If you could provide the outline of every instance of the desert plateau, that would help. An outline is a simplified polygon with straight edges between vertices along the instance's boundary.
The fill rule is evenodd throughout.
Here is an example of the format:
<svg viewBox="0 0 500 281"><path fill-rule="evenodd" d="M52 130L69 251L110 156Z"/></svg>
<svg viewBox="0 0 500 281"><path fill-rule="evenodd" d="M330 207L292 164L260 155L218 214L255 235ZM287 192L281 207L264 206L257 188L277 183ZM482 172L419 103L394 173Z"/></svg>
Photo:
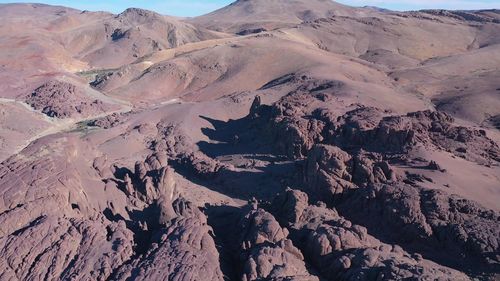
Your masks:
<svg viewBox="0 0 500 281"><path fill-rule="evenodd" d="M43 4L0 4L0 281L39 280L110 281L114 280L223 281L267 281L500 280L500 10L443 10L395 11L371 7L353 7L327 0L241 0L199 17L174 17L139 8L129 8L120 13L96 12Z"/></svg>

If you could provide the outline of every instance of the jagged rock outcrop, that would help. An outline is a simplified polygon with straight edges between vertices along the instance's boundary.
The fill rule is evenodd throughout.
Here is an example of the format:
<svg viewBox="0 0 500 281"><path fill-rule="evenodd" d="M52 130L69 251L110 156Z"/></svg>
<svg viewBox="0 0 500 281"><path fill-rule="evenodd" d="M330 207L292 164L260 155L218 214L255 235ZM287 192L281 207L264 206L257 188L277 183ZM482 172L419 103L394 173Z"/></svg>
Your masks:
<svg viewBox="0 0 500 281"><path fill-rule="evenodd" d="M422 111L399 116L374 108L361 106L340 116L335 116L326 108L321 108L321 95L308 89L307 94L298 91L292 92L271 106L262 105L258 98L254 102L248 119L258 126L264 137L270 140L279 153L293 160L305 159L303 166L304 189L315 200L322 200L331 206L336 206L342 214L373 231L375 236L421 253L426 257L443 265L464 270L473 275L485 273L490 278L498 264L498 242L493 233L498 232L497 214L466 200L452 199L448 202L443 198L458 198L441 191L425 191L419 185L425 181L432 182L429 177L407 171L400 175L391 163L446 173L436 161L416 158L413 162L411 154L421 149L445 151L470 161L488 165L498 163L498 145L486 136L485 131L458 126L450 115L442 112ZM411 276L424 279L434 275L443 280L468 279L464 275L403 251L399 247L387 246L366 233L366 228L353 225L333 211L329 212L325 205L309 206L303 195L296 195L271 205L286 205L289 211L273 210L282 225L292 225L292 238L310 259L320 268L328 268L327 264L338 266L325 271L326 276L335 276L346 279L350 276L387 276L382 278L396 279ZM332 256L348 249L352 256L335 261ZM362 261L358 255L376 256L378 260ZM348 274L340 270L341 264L350 270ZM453 205L457 202L462 202L464 210ZM443 252L453 252L453 257L443 256ZM306 221L299 225L301 216L305 216ZM351 264L355 264L360 267L354 270ZM387 192L379 190L382 185ZM486 229L479 234L480 227ZM428 165L415 164L419 161Z"/></svg>
<svg viewBox="0 0 500 281"><path fill-rule="evenodd" d="M104 184L92 180L89 176L96 172L89 167L82 167L80 162L75 158L80 148L76 139L68 137L57 141L41 140L36 147L29 147L22 153L3 162L0 166L0 257L0 266L4 269L0 275L1 280L105 280L134 254L134 234L126 225L125 221L110 221L101 212L111 196L117 209L125 198L118 189L105 190ZM25 157L25 153L29 153L33 157ZM93 151L88 148L82 148L88 151Z"/></svg>
<svg viewBox="0 0 500 281"><path fill-rule="evenodd" d="M329 96L321 91L337 87L342 87L341 83L338 85L333 81L327 81L307 80L305 84L300 86L297 90L290 93L277 102L270 106L266 105L257 106L258 102L255 100L250 113L250 118L261 117L256 121L264 138L274 145L278 152L292 159L299 159L305 157L314 144L322 142L324 139L322 133L326 126L324 121L314 118L305 118L308 113L307 106L318 100L323 100Z"/></svg>
<svg viewBox="0 0 500 281"><path fill-rule="evenodd" d="M207 218L195 205L182 197L177 189L172 168L168 166L168 160L164 154L156 153L150 155L143 161L136 161L133 171L127 171L121 176L118 168L114 173L119 177L123 177L124 191L131 203L138 208L142 216L138 217L139 223L134 222L135 235L138 242L136 255L116 270L111 277L114 280L177 280L181 281L210 280L224 280L219 264L219 255L212 237L211 227L207 225Z"/></svg>
<svg viewBox="0 0 500 281"><path fill-rule="evenodd" d="M92 159L95 152L87 147L80 147L79 137L59 139L55 142L48 138L45 144L29 148L25 152L35 157L31 158L22 154L3 162L0 168L1 201L0 206L0 265L5 269L0 275L2 280L122 280L133 278L137 280L224 280L220 270L218 254L206 217L196 206L183 198L178 192L173 173L164 154L154 153L135 163L133 171L111 164L106 154ZM76 157L83 150L86 154L88 167L82 166ZM37 177L31 178L33 172Z"/></svg>
<svg viewBox="0 0 500 281"><path fill-rule="evenodd" d="M500 23L500 19L497 15L496 17L489 15L483 11L459 11L437 10L423 10L419 12L432 15L439 16L448 17L463 21L467 21L481 23ZM495 10L490 10L494 14Z"/></svg>
<svg viewBox="0 0 500 281"><path fill-rule="evenodd" d="M336 194L342 194L345 188L354 188L354 184L352 182L352 158L348 153L335 146L323 145L315 145L311 150L308 155L304 169L304 179L305 183L311 191L324 200L331 198Z"/></svg>
<svg viewBox="0 0 500 281"><path fill-rule="evenodd" d="M200 152L196 152L181 156L179 163L188 173L197 177L205 180L210 179L214 179L218 174L225 166L216 160L211 158Z"/></svg>
<svg viewBox="0 0 500 281"><path fill-rule="evenodd" d="M420 255L407 253L400 246L384 244L367 233L367 229L361 226L353 224L339 215L336 210L327 208L323 203L314 206L307 203L308 197L305 193L289 189L277 197L271 206L272 211L280 217L280 223L289 225L293 242L298 240L298 245L303 251L314 267L318 269L326 280L399 280L407 278L413 280L469 280L468 277L459 272L433 263L425 260Z"/></svg>
<svg viewBox="0 0 500 281"><path fill-rule="evenodd" d="M397 180L397 174L388 162L380 159L381 157L375 154L361 152L353 156L346 152L335 146L319 144L313 146L309 153L304 166L304 182L312 194L314 194L323 201L330 202L335 195L342 194L345 190L368 185L366 184L393 182Z"/></svg>
<svg viewBox="0 0 500 281"><path fill-rule="evenodd" d="M133 233L125 227L125 223L105 223L104 219L99 217L92 219L62 218L47 215L40 217L29 225L11 234L0 238L0 252L3 270L0 274L0 280L106 280L112 273L116 269L133 255Z"/></svg>
<svg viewBox="0 0 500 281"><path fill-rule="evenodd" d="M348 113L341 118L338 125L339 129L330 141L342 147L351 148L360 147L367 150L388 153L404 153L416 146L435 147L472 161L484 164L499 163L500 149L496 143L487 137L485 131L458 126L454 125L454 119L446 113L442 112L425 111L410 113L404 116L393 116L385 117L375 126L367 126L364 110L355 110Z"/></svg>
<svg viewBox="0 0 500 281"><path fill-rule="evenodd" d="M178 196L178 192L176 189L175 184L173 180L173 173L172 169L168 168L161 168L159 176L160 178L158 186L158 195L156 201L157 206L159 213L158 223L161 225L165 225L169 221L174 218L176 213L183 213L182 209L176 212L173 205L174 201Z"/></svg>
<svg viewBox="0 0 500 281"><path fill-rule="evenodd" d="M443 263L476 270L480 267L485 267L487 271L495 271L499 265L498 255L500 242L497 235L500 231L498 212L486 209L471 201L436 190L426 190L422 188L399 184L391 185L373 185L366 188L348 191L348 195L344 195L342 202L337 205L339 210L354 221L372 229L374 233L385 239L413 249L419 249L424 254Z"/></svg>
<svg viewBox="0 0 500 281"><path fill-rule="evenodd" d="M104 112L112 108L112 106L96 99L93 100L88 97L76 86L67 82L53 80L45 83L34 90L31 94L26 97L25 101L35 109L40 110L45 114L51 117L64 118L68 118L77 116L87 116Z"/></svg>
<svg viewBox="0 0 500 281"><path fill-rule="evenodd" d="M88 126L94 127L98 127L104 129L109 129L117 126L122 123L126 120L127 113L114 113L104 117L95 119L88 122Z"/></svg>
<svg viewBox="0 0 500 281"><path fill-rule="evenodd" d="M477 163L489 165L500 162L500 149L496 142L487 137L485 131L455 125L453 117L443 112L429 110L410 113L403 116L391 115L387 112L371 107L361 106L340 116L333 115L326 109L321 107L321 101L329 97L323 90L342 86L330 81L318 85L314 88L306 86L290 93L271 106L262 105L256 100L252 106L249 117L254 119L259 116L255 122L259 124L260 132L275 146L279 153L287 156L291 159L300 159L306 157L315 144L330 144L350 152L362 149L369 152L388 155L405 154L417 146L444 150L455 155ZM392 175L385 175L386 178L394 179Z"/></svg>
<svg viewBox="0 0 500 281"><path fill-rule="evenodd" d="M151 144L151 148L158 153L166 154L172 157L179 157L181 158L183 154L187 154L194 149L190 146L191 142L190 138L177 126L173 124L167 120L163 120L156 124L157 131L157 135L154 140Z"/></svg>
<svg viewBox="0 0 500 281"><path fill-rule="evenodd" d="M163 226L154 233L150 241L151 245L146 253L132 260L118 271L114 280L155 280L190 281L207 280L211 281L224 280L219 264L219 255L214 241L211 234L213 230L207 225L206 216L190 203L181 198L171 204L171 218L161 217Z"/></svg>
<svg viewBox="0 0 500 281"><path fill-rule="evenodd" d="M365 186L368 184L378 183L395 182L397 179L397 174L396 172L387 161L382 160L380 156L376 154L363 153L361 152L356 155L353 159L352 176L352 181L359 186Z"/></svg>
<svg viewBox="0 0 500 281"><path fill-rule="evenodd" d="M248 116L252 119L258 118L259 116L259 110L262 105L262 101L260 96L256 96L254 99L250 108L249 114Z"/></svg>
<svg viewBox="0 0 500 281"><path fill-rule="evenodd" d="M147 204L151 204L159 200L167 200L172 201L175 197L177 193L173 179L173 170L168 166L168 161L165 155L157 153L148 156L145 161L137 161L134 166L134 171L125 170L124 175L121 168L116 166L113 167L114 173L118 178L114 180L119 182L123 187L125 194L131 198L140 200Z"/></svg>
<svg viewBox="0 0 500 281"><path fill-rule="evenodd" d="M251 209L244 217L241 222L242 233L240 238L242 254L240 258L243 264L243 271L241 280L247 281L262 280L293 280L314 281L319 279L309 273L305 265L303 255L293 244L291 240L287 239L288 231L286 228L282 228L273 216L262 209Z"/></svg>

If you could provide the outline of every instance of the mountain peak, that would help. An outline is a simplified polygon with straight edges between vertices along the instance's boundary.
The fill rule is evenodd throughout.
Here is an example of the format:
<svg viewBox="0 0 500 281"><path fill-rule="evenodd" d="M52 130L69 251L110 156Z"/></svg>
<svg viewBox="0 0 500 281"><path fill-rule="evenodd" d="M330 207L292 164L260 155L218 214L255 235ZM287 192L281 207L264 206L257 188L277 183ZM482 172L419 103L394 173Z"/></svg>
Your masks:
<svg viewBox="0 0 500 281"><path fill-rule="evenodd" d="M159 14L155 12L149 10L138 8L128 8L121 13L116 16L119 18L135 19L142 18L160 18L163 17Z"/></svg>
<svg viewBox="0 0 500 281"><path fill-rule="evenodd" d="M330 17L336 15L348 16L356 13L356 9L335 2L330 0L237 0L229 5L211 13L193 19L192 22L204 25L216 30L236 33L248 28L259 29L272 29L290 25L298 24L304 21L311 21L319 18Z"/></svg>

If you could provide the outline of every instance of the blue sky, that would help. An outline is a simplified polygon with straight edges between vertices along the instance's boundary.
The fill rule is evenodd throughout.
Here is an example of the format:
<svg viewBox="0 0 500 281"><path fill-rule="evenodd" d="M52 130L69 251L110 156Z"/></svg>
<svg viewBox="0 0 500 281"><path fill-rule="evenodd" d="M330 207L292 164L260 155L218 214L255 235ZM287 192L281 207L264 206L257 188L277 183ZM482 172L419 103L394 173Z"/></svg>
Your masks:
<svg viewBox="0 0 500 281"><path fill-rule="evenodd" d="M165 14L179 16L194 16L204 14L224 6L232 2L232 0L137 0L133 1L129 0L110 0L106 1L82 0L41 0L39 1L48 4L61 5L86 10L103 10L118 13L129 7L138 7L153 10ZM363 6L368 5L381 7L396 10L412 10L432 8L457 9L477 9L500 8L500 0L338 0L338 2L354 6ZM33 2L37 0L30 1L0 0L0 3L25 2Z"/></svg>

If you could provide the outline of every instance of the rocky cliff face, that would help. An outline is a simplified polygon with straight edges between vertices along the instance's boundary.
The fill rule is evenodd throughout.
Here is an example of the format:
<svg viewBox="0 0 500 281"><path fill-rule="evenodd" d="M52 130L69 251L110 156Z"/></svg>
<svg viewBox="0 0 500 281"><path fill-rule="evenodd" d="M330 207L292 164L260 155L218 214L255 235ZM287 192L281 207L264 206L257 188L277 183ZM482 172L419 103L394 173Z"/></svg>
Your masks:
<svg viewBox="0 0 500 281"><path fill-rule="evenodd" d="M33 109L38 110L50 117L60 118L87 117L102 114L111 109L116 107L96 99L92 100L83 93L83 89L78 88L74 85L70 83L57 81L50 81L35 89L32 93L25 98L26 103L30 105Z"/></svg>

